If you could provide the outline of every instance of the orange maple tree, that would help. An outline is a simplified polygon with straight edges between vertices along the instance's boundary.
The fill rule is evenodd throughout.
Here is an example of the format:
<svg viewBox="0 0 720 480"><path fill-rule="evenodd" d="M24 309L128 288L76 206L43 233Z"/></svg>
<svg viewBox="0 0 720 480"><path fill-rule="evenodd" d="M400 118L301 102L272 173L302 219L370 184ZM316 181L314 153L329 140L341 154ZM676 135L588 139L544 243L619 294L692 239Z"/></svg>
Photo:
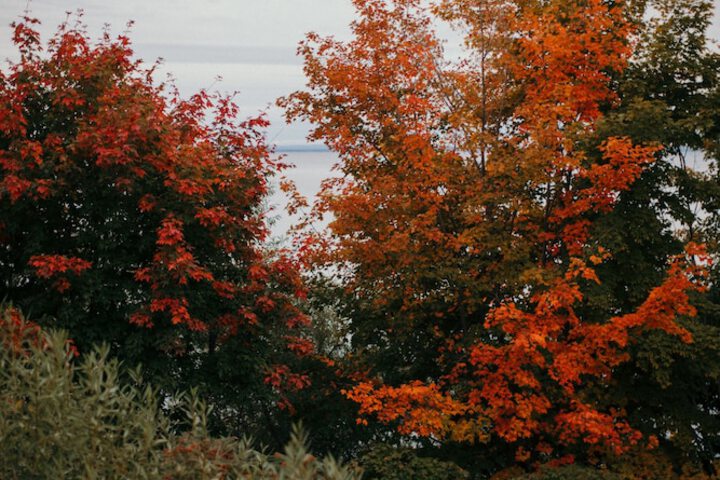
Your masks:
<svg viewBox="0 0 720 480"><path fill-rule="evenodd" d="M700 247L690 246L686 256L670 259L666 278L635 312L607 312L603 323L583 319L584 286L601 281L594 268L611 255L592 236L593 220L610 211L618 199L654 160L659 145L635 145L628 138L614 137L596 146L591 139L604 110L616 103L611 80L623 70L632 51L631 28L622 3L597 0L444 0L430 10L465 31L467 56L459 61L447 61L425 5L418 0L353 0L361 19L352 24L354 39L344 42L311 34L301 46L309 88L281 100L291 118L305 118L317 125L309 138L323 141L340 156L339 177L324 182L311 220L330 214L329 236L308 233L301 241L309 260L317 265L334 264L349 293L364 305L354 331L366 352L399 364L390 369L374 364L377 372L405 371L392 383L371 377L345 393L359 404L362 423L369 415L396 426L401 433L473 441L495 436L518 447L517 459L525 461L535 454L551 455L555 446L583 444L620 453L643 438L624 418L622 407L596 404L588 385L610 385L613 368L627 359L626 349L635 335L647 330L661 330L687 343L693 340L676 322L678 316L695 314L688 293L701 288L707 258Z"/></svg>

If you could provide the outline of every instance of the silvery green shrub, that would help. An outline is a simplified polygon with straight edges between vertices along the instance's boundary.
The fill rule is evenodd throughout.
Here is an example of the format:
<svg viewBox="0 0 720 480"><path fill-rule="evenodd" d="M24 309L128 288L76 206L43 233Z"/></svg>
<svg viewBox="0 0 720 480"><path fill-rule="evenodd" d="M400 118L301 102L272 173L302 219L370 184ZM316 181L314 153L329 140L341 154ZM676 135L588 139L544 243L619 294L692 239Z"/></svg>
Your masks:
<svg viewBox="0 0 720 480"><path fill-rule="evenodd" d="M8 480L55 479L227 479L348 480L357 479L361 476L329 458L317 459L308 453L305 434L296 428L284 453L270 454L254 449L248 439L211 438L206 431L207 407L194 392L162 400L165 407L178 411L183 420L174 423L159 407L159 393L143 382L138 371L129 372L129 380L119 378L122 371L119 363L108 356L108 348L101 346L77 359L72 343L64 332L44 332L26 320L14 308L0 307L0 478Z"/></svg>

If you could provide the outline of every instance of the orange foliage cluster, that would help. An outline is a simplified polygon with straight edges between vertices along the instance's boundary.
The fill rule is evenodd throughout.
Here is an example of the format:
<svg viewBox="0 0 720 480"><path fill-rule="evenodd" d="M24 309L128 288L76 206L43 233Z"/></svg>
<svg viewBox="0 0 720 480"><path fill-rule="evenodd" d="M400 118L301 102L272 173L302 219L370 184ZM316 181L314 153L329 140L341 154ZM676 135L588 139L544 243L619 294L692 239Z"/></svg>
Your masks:
<svg viewBox="0 0 720 480"><path fill-rule="evenodd" d="M424 383L417 381L396 388L387 386L383 386L376 388L370 383L364 382L357 385L351 390L344 393L351 399L360 404L360 413L364 415L376 415L380 421L388 423L393 422L398 422L398 431L405 434L415 434L423 436L445 436L453 433L453 427L452 417L464 414L468 410L466 406L440 391L437 385ZM357 423L368 424L365 419L359 418Z"/></svg>
<svg viewBox="0 0 720 480"><path fill-rule="evenodd" d="M503 346L476 344L469 349L469 356L477 386L467 399L475 409L489 409L497 434L508 441L515 441L549 429L562 442L602 443L619 452L638 441L641 437L622 418L622 411L603 413L584 403L578 389L586 377L609 378L613 368L628 359L624 350L630 342L631 333L648 329L661 330L686 342L691 342L691 335L676 323L677 316L696 314L689 302L688 292L702 288L698 282L702 276L702 268L688 264L679 257L672 264L665 282L653 290L646 301L633 313L614 317L602 324L585 323L574 311L583 298L577 279L580 275L596 279L592 270L576 261L576 266L550 288L532 299L533 311L523 311L510 302L493 309L486 321L486 327L500 329L511 341ZM554 380L568 406L554 415L554 424L541 421L542 416L557 406L558 401L549 395L541 379L546 375Z"/></svg>

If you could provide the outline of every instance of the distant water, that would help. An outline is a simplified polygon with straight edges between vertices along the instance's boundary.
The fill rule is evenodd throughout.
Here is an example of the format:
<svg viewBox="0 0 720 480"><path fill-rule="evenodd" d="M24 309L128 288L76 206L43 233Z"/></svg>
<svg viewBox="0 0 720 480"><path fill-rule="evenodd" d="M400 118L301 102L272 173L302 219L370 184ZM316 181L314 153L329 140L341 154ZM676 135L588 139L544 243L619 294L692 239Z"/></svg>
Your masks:
<svg viewBox="0 0 720 480"><path fill-rule="evenodd" d="M326 151L306 151L285 151L281 152L286 163L293 164L294 167L285 171L285 176L294 181L300 193L306 197L311 204L319 190L321 181L332 176L331 167L337 162L338 158L334 152ZM287 198L277 187L277 180L274 186L275 191L268 201L269 206L273 208L270 216L275 218L272 227L272 236L277 239L284 237L287 231L297 219L289 217L285 209Z"/></svg>

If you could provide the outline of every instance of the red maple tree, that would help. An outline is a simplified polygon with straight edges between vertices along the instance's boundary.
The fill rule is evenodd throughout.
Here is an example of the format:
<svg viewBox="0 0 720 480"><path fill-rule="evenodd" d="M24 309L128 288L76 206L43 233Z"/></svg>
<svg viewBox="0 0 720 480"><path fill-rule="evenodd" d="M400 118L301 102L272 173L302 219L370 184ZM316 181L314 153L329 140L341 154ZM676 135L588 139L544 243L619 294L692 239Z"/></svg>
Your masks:
<svg viewBox="0 0 720 480"><path fill-rule="evenodd" d="M245 359L244 376L257 375L256 386L288 369L288 363L312 350L302 333L308 322L295 301L306 293L298 268L288 253L267 248L268 226L264 204L271 178L285 167L268 147L262 130L269 124L263 115L242 120L233 96L203 91L183 99L171 83L155 81L153 67L134 59L128 36L104 34L96 43L90 40L82 24L63 24L44 50L33 18L25 18L12 26L20 60L0 72L0 274L3 297L55 326L67 328L82 350L97 342L110 342L115 354L134 364L141 361L160 376L187 376L223 354L225 343L232 342L227 354L228 369L239 356Z"/></svg>

